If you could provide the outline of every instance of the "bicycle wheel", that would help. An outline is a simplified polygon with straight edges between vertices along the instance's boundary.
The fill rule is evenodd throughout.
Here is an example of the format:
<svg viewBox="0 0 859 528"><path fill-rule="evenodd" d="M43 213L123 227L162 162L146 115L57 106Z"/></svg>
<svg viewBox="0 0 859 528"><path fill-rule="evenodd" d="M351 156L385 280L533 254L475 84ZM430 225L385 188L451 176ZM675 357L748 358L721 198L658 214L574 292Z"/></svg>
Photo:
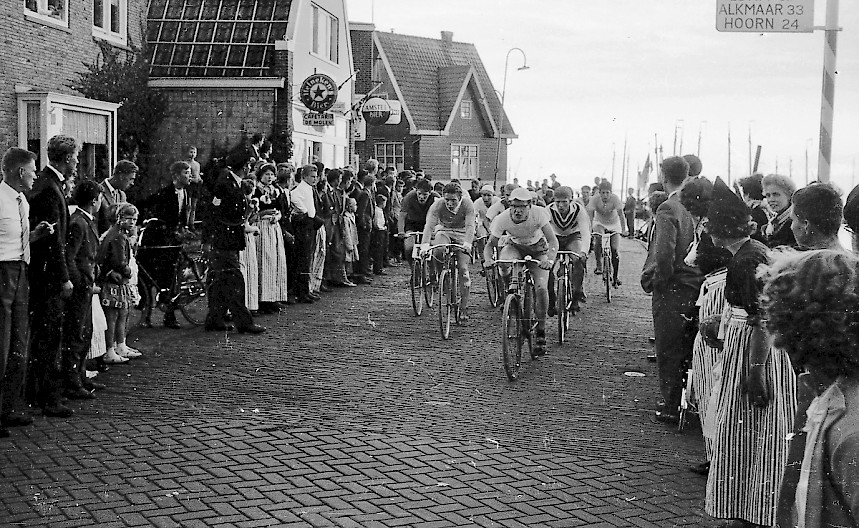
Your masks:
<svg viewBox="0 0 859 528"><path fill-rule="evenodd" d="M536 325L535 312L535 290L533 282L529 281L525 286L524 301L522 307L522 323L526 329L524 333L527 340L529 354L532 359L536 358L534 351L533 343L535 338L534 331Z"/></svg>
<svg viewBox="0 0 859 528"><path fill-rule="evenodd" d="M613 270L610 256L603 255L603 280L605 288L607 302L611 303L612 293L612 284Z"/></svg>
<svg viewBox="0 0 859 528"><path fill-rule="evenodd" d="M559 273L556 282L556 312L558 319L558 337L559 343L564 343L567 327L569 314L567 310L569 301L568 296L567 279L565 269L563 266L559 271L563 271L563 273Z"/></svg>
<svg viewBox="0 0 859 528"><path fill-rule="evenodd" d="M207 263L202 259L192 259L188 256L184 256L177 267L176 284L177 299L176 303L186 320L197 327L204 324L208 310L207 286L206 282L207 274Z"/></svg>
<svg viewBox="0 0 859 528"><path fill-rule="evenodd" d="M423 289L423 274L421 260L419 259L413 259L411 265L411 270L410 287L413 310L416 316L420 316L422 312L424 300L422 291Z"/></svg>
<svg viewBox="0 0 859 528"><path fill-rule="evenodd" d="M491 308L496 308L499 306L500 296L498 280L496 276L498 273L496 265L484 270L487 287L487 291Z"/></svg>
<svg viewBox="0 0 859 528"><path fill-rule="evenodd" d="M449 293L449 303L452 309L454 320L458 326L461 322L460 318L461 312L461 298L459 274L457 269L454 269L452 273L449 273L451 287Z"/></svg>
<svg viewBox="0 0 859 528"><path fill-rule="evenodd" d="M431 308L434 304L436 293L438 289L438 282L433 282L433 272L431 263L425 260L422 264L424 298L427 306Z"/></svg>
<svg viewBox="0 0 859 528"><path fill-rule="evenodd" d="M447 269L441 271L439 278L438 297L438 316L441 334L444 339L448 339L450 334L450 325L454 307L451 303L451 295L452 281Z"/></svg>
<svg viewBox="0 0 859 528"><path fill-rule="evenodd" d="M514 294L508 294L504 303L502 322L502 365L507 376L510 381L514 381L518 378L521 366L522 348L524 341L521 312L518 297Z"/></svg>

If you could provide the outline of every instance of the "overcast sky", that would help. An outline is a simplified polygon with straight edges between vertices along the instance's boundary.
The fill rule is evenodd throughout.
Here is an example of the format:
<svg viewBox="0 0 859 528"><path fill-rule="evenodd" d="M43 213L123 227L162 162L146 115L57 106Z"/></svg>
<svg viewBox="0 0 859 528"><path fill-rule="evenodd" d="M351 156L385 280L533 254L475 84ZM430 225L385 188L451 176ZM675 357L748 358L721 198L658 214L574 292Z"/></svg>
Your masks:
<svg viewBox="0 0 859 528"><path fill-rule="evenodd" d="M619 188L624 141L627 137L631 176L653 150L655 133L666 157L674 150L675 125L683 153L697 153L699 132L705 176L728 175L728 128L731 132L731 177L744 176L749 171L749 129L754 146L763 145L759 171L790 173L800 186L806 181L806 150L811 180L816 178L823 60L823 32L796 34L719 33L715 30L716 0L531 0L434 0L430 2L396 0L348 0L349 20L375 23L377 30L437 38L441 30L453 31L455 41L475 43L497 91L502 89L506 53L514 46L524 50L530 70L517 71L523 60L518 51L510 54L505 107L519 138L509 147L509 171L523 182L556 173L562 183L576 185L592 183L594 176L612 177L612 151L616 151L615 182ZM839 33L832 179L846 189L852 186L859 149L859 1L841 0L839 23L845 29ZM815 24L824 25L826 0L815 1Z"/></svg>

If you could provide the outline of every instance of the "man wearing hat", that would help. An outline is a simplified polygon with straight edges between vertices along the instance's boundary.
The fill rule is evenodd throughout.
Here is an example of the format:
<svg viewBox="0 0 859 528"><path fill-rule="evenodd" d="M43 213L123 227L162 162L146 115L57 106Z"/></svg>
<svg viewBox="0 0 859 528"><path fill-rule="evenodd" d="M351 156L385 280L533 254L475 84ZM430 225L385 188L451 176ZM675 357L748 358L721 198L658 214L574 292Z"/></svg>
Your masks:
<svg viewBox="0 0 859 528"><path fill-rule="evenodd" d="M474 202L477 224L476 236L478 243L477 251L482 262L483 259L483 248L485 245L485 240L488 235L491 222L487 218L487 211L495 204L501 201L495 194L492 185L488 184L482 187L479 192L479 199L475 199Z"/></svg>
<svg viewBox="0 0 859 528"><path fill-rule="evenodd" d="M499 252L499 258L503 260L523 258L528 255L537 261L527 263L536 287L536 304L535 309L537 321L535 345L534 350L535 355L544 355L546 343L545 332L545 323L549 302L548 280L550 271L554 265L558 249L558 240L550 222L550 214L545 208L534 205L531 192L523 188L516 188L509 195L510 208L497 216L491 223L489 240L484 250L484 257L487 267L494 263L493 252L497 247L500 237L506 234L509 238L508 242ZM500 271L505 283L509 283L511 271L509 266L501 266Z"/></svg>
<svg viewBox="0 0 859 528"><path fill-rule="evenodd" d="M688 323L697 314L696 303L703 277L699 269L684 262L688 249L694 238L695 222L692 216L680 202L679 191L689 172L689 165L685 159L675 156L663 160L664 190L670 197L656 209L652 240L648 247L648 253L641 275L641 284L645 292L652 293L652 309L655 338L655 348L662 401L657 405L656 416L659 421L674 423L679 419L679 408L682 389L682 375L685 362L691 359L695 332Z"/></svg>

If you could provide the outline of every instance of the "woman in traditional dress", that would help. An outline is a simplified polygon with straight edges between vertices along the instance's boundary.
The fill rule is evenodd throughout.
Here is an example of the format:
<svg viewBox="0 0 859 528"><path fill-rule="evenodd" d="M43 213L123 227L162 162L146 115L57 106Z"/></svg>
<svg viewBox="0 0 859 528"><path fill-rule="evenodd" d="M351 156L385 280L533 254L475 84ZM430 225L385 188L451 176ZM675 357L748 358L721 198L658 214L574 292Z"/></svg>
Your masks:
<svg viewBox="0 0 859 528"><path fill-rule="evenodd" d="M274 184L276 168L274 164L264 164L257 172L257 187L254 195L259 204L259 217L258 226L261 232L256 238L257 250L259 289L259 313L278 313L282 304L288 300L287 286L287 265L284 236L280 223L282 213L279 208L283 191Z"/></svg>
<svg viewBox="0 0 859 528"><path fill-rule="evenodd" d="M255 313L259 308L259 292L257 246L256 239L260 231L257 225L258 215L258 199L254 198L256 185L253 179L243 179L242 184L242 190L245 196L246 207L244 231L245 237L245 249L239 252L240 267L245 283L245 301L247 309Z"/></svg>
<svg viewBox="0 0 859 528"><path fill-rule="evenodd" d="M757 267L767 262L767 247L749 237L752 229L750 208L717 177L714 187L714 199L709 208L706 228L716 246L727 249L733 256L727 267L725 288L726 310L722 317L724 355L721 381L715 389L715 432L706 498L706 512L716 518L730 520L725 526L742 527L772 526L775 522L776 503L783 469L787 458L788 436L792 428L796 405L796 378L787 354L782 350L769 346L764 330L759 299L761 285L756 275Z"/></svg>

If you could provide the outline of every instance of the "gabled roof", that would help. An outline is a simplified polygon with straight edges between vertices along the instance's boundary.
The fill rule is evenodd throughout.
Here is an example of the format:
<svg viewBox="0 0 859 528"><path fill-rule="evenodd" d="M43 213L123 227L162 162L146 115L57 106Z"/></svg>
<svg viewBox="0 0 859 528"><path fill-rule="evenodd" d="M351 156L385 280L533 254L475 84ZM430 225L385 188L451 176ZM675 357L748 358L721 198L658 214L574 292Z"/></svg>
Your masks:
<svg viewBox="0 0 859 528"><path fill-rule="evenodd" d="M374 36L395 88L402 96L403 111L413 128L419 131L441 131L445 129L452 111L452 105L463 91L469 69L473 69L473 78L485 97L485 107L495 131L500 120L501 104L474 44L457 42L446 43L441 40L393 33L375 32ZM515 134L505 114L504 119L503 135L515 138Z"/></svg>
<svg viewBox="0 0 859 528"><path fill-rule="evenodd" d="M150 76L155 77L267 77L272 63L275 41L283 38L286 31L292 0L149 0L147 35L151 61Z"/></svg>

